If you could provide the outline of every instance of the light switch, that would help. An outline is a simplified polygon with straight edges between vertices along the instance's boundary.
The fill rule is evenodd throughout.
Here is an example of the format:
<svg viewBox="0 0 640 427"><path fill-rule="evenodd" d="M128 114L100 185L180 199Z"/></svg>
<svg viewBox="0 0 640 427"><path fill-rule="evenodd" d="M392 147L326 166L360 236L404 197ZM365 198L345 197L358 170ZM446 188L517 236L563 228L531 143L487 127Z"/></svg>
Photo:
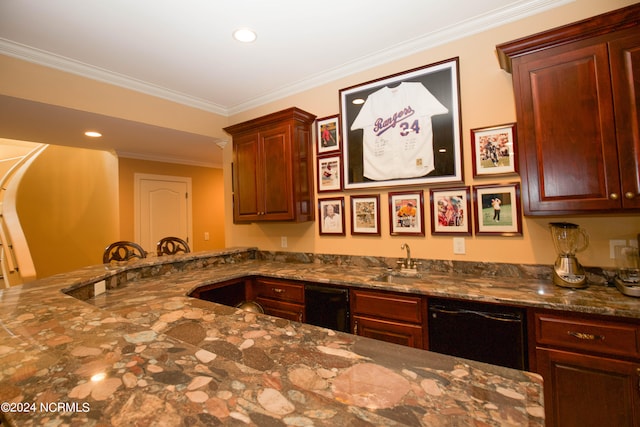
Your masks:
<svg viewBox="0 0 640 427"><path fill-rule="evenodd" d="M453 253L456 254L465 254L466 252L465 243L465 239L460 237L455 237L457 238L453 238Z"/></svg>

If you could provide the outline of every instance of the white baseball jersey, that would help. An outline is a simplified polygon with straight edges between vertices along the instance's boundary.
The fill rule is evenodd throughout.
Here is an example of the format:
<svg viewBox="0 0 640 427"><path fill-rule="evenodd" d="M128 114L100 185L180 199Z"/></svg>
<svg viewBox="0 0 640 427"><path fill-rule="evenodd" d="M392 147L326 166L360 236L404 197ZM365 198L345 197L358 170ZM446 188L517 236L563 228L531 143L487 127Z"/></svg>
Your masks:
<svg viewBox="0 0 640 427"><path fill-rule="evenodd" d="M420 82L404 82L394 88L384 87L369 95L351 126L351 130L363 129L363 164L364 176L373 180L383 180L420 177L434 171L433 136L431 116L448 113L448 109L443 105Z"/></svg>

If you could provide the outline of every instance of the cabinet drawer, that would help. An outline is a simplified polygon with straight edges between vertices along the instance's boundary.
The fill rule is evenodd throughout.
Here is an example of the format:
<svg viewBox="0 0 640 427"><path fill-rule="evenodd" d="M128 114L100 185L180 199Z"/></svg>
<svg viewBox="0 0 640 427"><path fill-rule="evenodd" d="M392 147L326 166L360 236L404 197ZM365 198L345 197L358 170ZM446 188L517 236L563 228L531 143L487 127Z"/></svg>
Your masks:
<svg viewBox="0 0 640 427"><path fill-rule="evenodd" d="M289 302L304 303L304 288L303 284L292 282L288 282L275 279L259 278L255 282L253 288L254 297L260 297Z"/></svg>
<svg viewBox="0 0 640 427"><path fill-rule="evenodd" d="M354 314L366 315L420 324L422 323L423 301L421 297L406 296L400 295L357 290L352 290L352 310Z"/></svg>
<svg viewBox="0 0 640 427"><path fill-rule="evenodd" d="M262 306L266 314L289 320L300 322L304 322L304 306L300 304L296 304L287 302L279 301L258 297L255 301Z"/></svg>
<svg viewBox="0 0 640 427"><path fill-rule="evenodd" d="M615 355L620 355L636 357L640 356L639 336L639 329L637 325L583 318L564 317L546 314L536 313L536 339L538 344L542 344L574 349L591 351Z"/></svg>

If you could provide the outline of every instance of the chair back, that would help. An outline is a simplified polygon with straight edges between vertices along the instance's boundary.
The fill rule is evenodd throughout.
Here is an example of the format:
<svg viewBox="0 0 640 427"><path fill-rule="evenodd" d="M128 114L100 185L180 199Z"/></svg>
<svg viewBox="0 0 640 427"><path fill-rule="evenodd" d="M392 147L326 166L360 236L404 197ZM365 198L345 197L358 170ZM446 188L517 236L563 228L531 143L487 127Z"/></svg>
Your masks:
<svg viewBox="0 0 640 427"><path fill-rule="evenodd" d="M103 256L103 263L109 263L112 261L127 261L133 258L146 258L146 252L141 246L136 243L128 241L119 241L111 244L105 249Z"/></svg>
<svg viewBox="0 0 640 427"><path fill-rule="evenodd" d="M176 237L165 237L158 242L156 246L158 256L169 255L174 255L180 252L189 253L190 249L188 243L184 240L180 238Z"/></svg>

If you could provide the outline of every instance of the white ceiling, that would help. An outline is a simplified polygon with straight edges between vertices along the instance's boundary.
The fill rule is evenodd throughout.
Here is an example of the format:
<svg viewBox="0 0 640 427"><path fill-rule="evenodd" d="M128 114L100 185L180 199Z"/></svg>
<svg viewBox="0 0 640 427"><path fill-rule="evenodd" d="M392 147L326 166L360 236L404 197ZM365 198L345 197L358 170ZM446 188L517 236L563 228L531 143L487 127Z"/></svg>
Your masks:
<svg viewBox="0 0 640 427"><path fill-rule="evenodd" d="M0 0L0 53L146 93L223 115L230 115L411 54L564 4L573 0L393 0L327 0L315 2L298 0ZM232 31L240 27L250 27L258 33L258 39L250 44L240 44L231 38ZM133 146L116 147L119 152L154 156L154 147L139 141ZM173 157L203 161L202 152L188 152L188 144L181 144ZM5 111L12 111L9 105L16 99L0 98ZM167 152L158 152L156 157L173 156Z"/></svg>

